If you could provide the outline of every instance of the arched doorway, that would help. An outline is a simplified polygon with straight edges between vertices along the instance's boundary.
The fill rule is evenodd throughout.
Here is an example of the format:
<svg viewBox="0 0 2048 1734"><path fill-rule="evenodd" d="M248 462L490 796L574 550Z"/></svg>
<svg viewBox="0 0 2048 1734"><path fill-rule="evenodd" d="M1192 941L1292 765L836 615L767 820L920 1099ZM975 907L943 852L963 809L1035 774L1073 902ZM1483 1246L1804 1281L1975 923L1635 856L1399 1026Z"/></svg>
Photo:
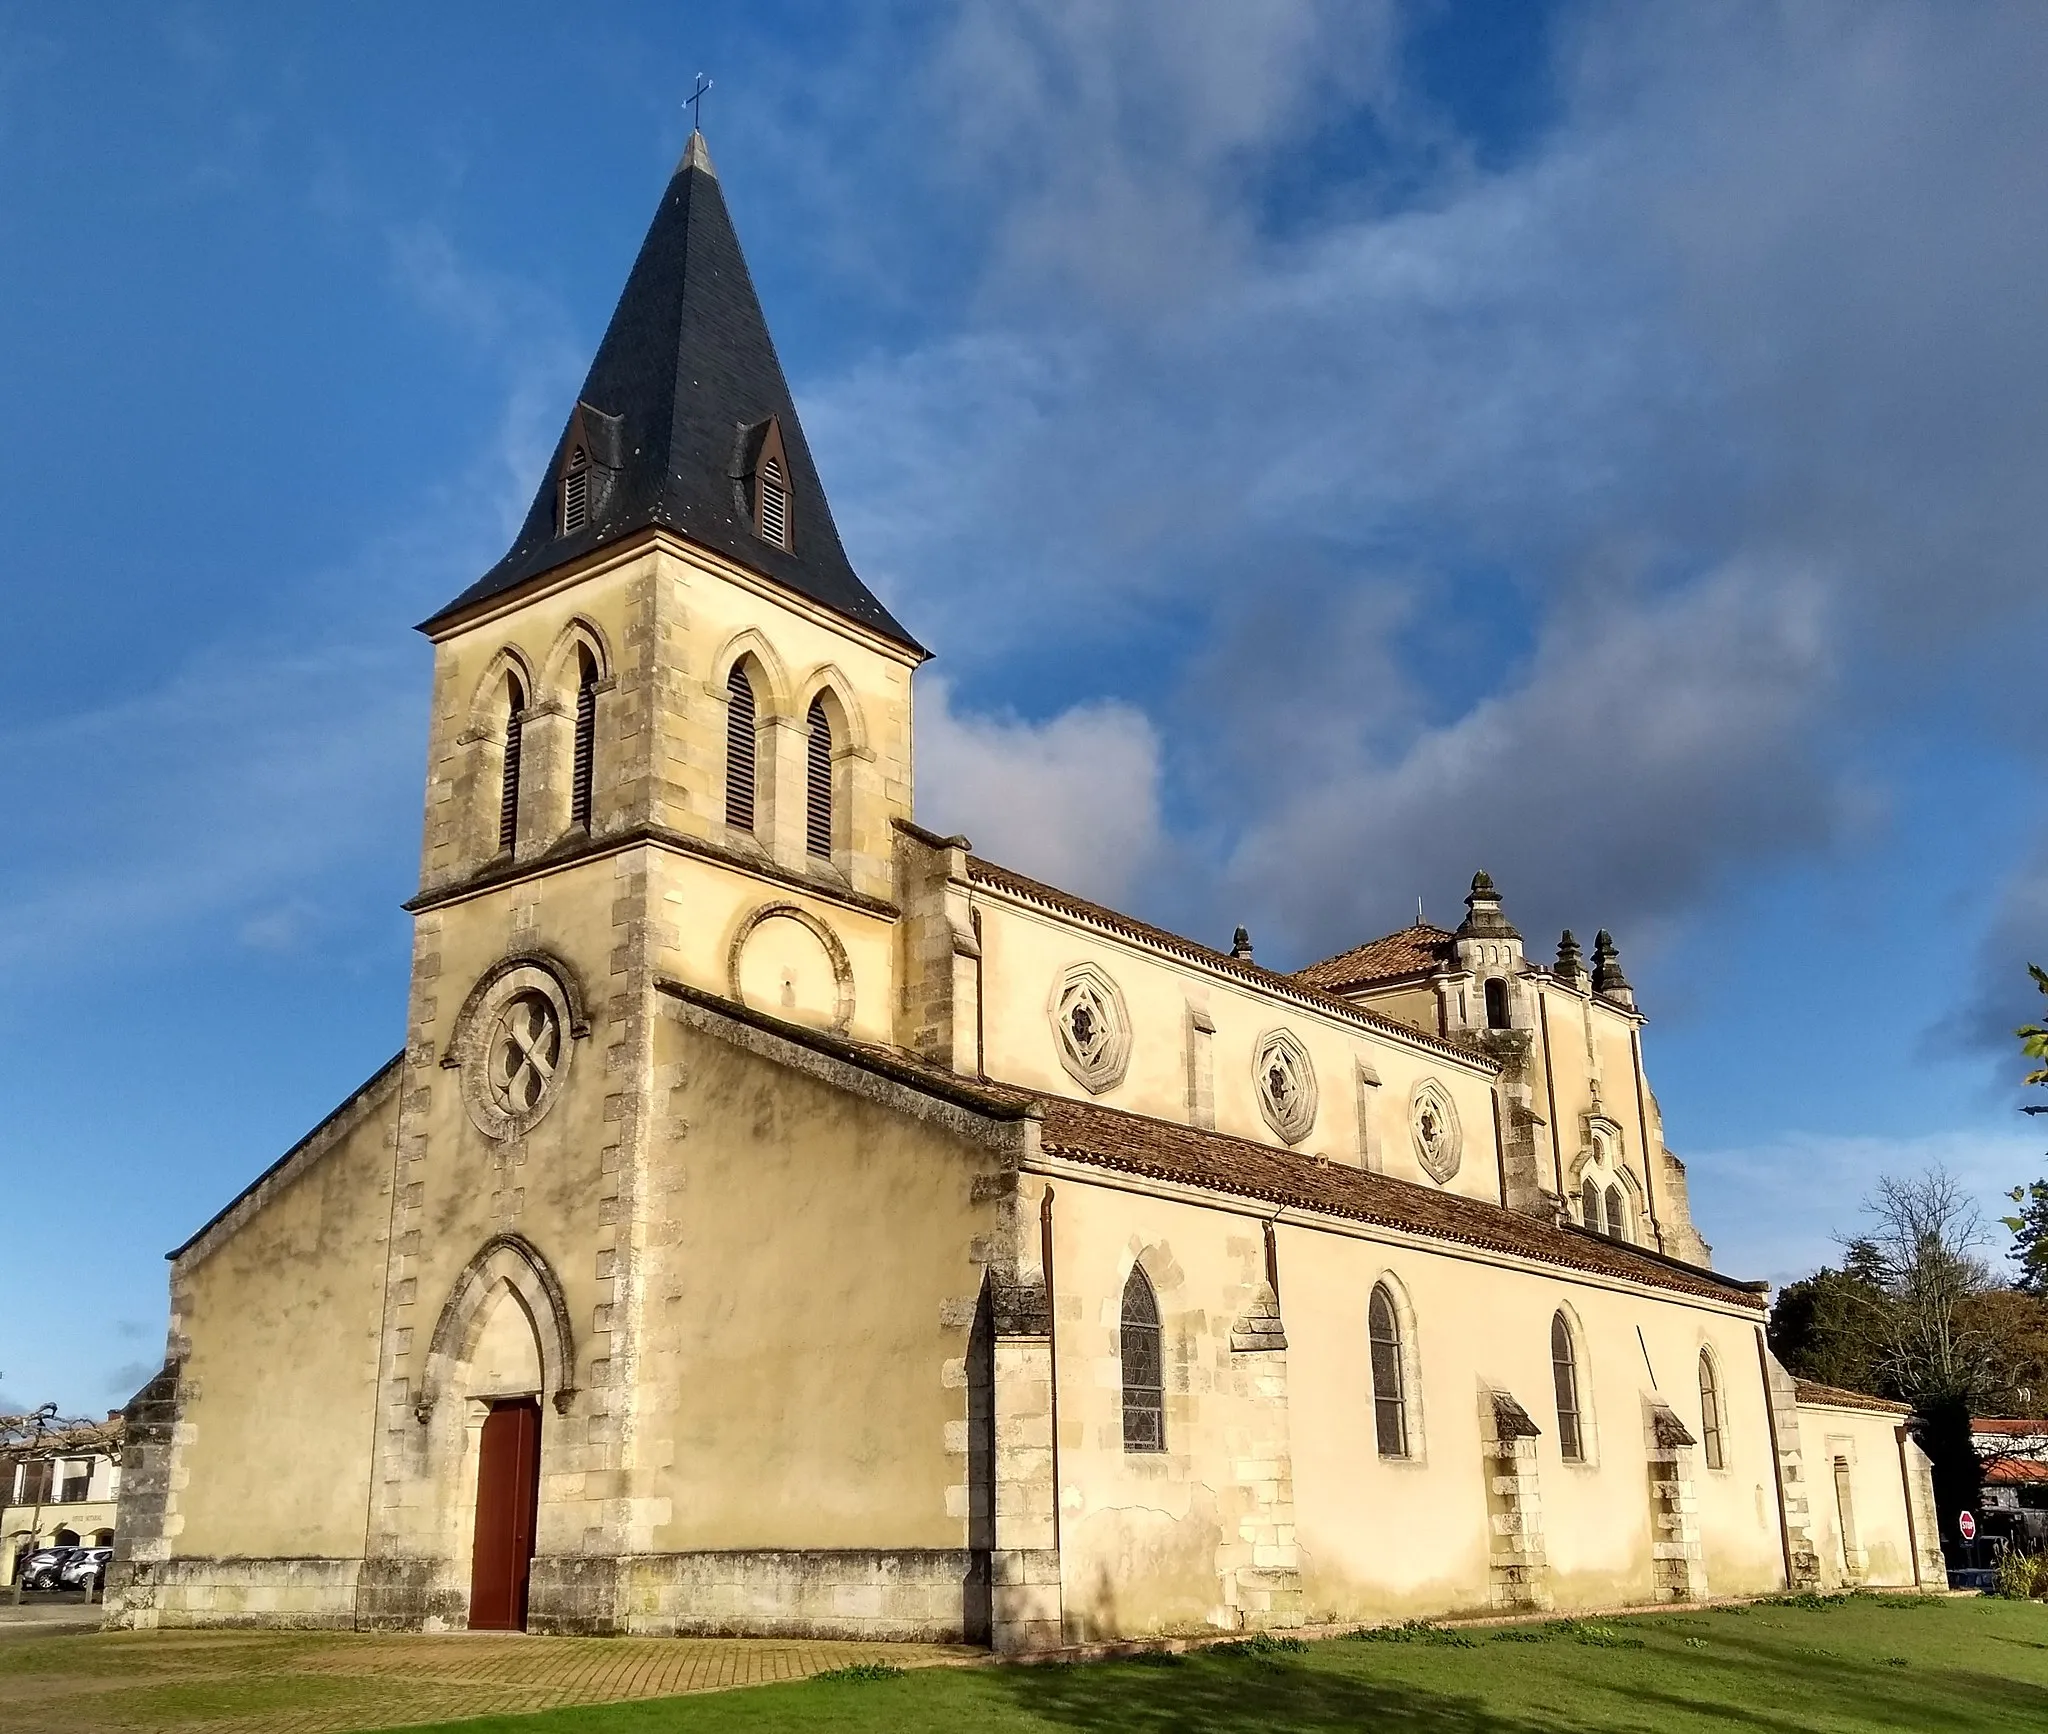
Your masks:
<svg viewBox="0 0 2048 1734"><path fill-rule="evenodd" d="M470 1405L481 1411L476 1450L476 1496L473 1516L469 1626L473 1630L521 1630L526 1622L530 1568L535 1549L542 1413L539 1398L544 1378L539 1334L522 1298L509 1282L501 1280L488 1293L480 1332L468 1358L465 1382Z"/></svg>

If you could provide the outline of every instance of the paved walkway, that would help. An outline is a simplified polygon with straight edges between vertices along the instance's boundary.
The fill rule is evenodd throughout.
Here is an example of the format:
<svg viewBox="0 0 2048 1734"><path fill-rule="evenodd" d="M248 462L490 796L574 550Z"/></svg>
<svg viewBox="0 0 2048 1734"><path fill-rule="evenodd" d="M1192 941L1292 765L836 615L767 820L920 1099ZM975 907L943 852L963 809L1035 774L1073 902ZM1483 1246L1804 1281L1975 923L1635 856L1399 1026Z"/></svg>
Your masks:
<svg viewBox="0 0 2048 1734"><path fill-rule="evenodd" d="M158 1631L16 1639L0 1645L0 1728L14 1734L339 1734L475 1716L701 1692L796 1679L864 1661L914 1668L979 1657L982 1651L921 1645L732 1639L544 1638L512 1634L404 1635Z"/></svg>

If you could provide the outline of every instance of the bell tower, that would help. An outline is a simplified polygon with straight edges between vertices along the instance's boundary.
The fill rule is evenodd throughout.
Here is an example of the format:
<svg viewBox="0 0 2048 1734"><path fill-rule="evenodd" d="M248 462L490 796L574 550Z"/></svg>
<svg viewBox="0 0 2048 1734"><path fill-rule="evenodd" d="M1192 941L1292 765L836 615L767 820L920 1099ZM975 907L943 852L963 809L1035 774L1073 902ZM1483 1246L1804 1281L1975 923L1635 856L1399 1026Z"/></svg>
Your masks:
<svg viewBox="0 0 2048 1734"><path fill-rule="evenodd" d="M660 1064L662 1018L678 992L708 994L859 1039L895 1036L895 821L911 814L911 675L926 653L856 575L846 555L702 136L694 134L669 183L517 537L501 561L420 627L435 646L424 837L394 1174L379 1380L381 1414L361 1603L367 1623L465 1619L474 1504L462 1491L481 1413L474 1335L507 1284L538 1333L536 1389L517 1396L538 1412L531 1618L538 1627L573 1619L578 1557L646 1553L657 1519L631 1445L641 1406L665 1402L645 1327L683 1231L671 1190L686 1129L669 1118L676 1063Z"/></svg>

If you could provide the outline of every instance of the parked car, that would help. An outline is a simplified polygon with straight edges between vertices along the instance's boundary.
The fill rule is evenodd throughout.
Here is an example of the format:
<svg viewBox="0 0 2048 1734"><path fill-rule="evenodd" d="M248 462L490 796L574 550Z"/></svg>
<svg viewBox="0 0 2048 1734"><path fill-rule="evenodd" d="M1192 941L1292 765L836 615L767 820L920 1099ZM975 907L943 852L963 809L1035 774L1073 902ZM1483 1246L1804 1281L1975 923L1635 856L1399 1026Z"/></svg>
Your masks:
<svg viewBox="0 0 2048 1734"><path fill-rule="evenodd" d="M107 1569L114 1550L106 1545L78 1548L74 1557L64 1563L58 1570L58 1586L67 1589L83 1589L96 1594L103 1589Z"/></svg>
<svg viewBox="0 0 2048 1734"><path fill-rule="evenodd" d="M56 1546L34 1550L22 1563L19 1576L23 1590L50 1590L59 1587L59 1573L71 1558L85 1550L75 1546Z"/></svg>

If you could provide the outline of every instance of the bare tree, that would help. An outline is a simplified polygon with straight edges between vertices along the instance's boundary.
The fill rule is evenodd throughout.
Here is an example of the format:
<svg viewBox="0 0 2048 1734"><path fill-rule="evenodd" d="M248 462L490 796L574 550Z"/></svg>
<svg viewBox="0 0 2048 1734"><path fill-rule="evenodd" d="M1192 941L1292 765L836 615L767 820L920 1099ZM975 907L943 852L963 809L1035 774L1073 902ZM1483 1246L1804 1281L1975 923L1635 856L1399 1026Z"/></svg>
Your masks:
<svg viewBox="0 0 2048 1734"><path fill-rule="evenodd" d="M1911 1177L1881 1176L1874 1196L1864 1203L1872 1225L1859 1242L1872 1253L1869 1270L1890 1304L1880 1354L1890 1383L1918 1407L1970 1403L1987 1386L1998 1347L1987 1332L1970 1320L1967 1303L1994 1285L1990 1269L1981 1253L1987 1238L1979 1211L1958 1182L1942 1168Z"/></svg>

